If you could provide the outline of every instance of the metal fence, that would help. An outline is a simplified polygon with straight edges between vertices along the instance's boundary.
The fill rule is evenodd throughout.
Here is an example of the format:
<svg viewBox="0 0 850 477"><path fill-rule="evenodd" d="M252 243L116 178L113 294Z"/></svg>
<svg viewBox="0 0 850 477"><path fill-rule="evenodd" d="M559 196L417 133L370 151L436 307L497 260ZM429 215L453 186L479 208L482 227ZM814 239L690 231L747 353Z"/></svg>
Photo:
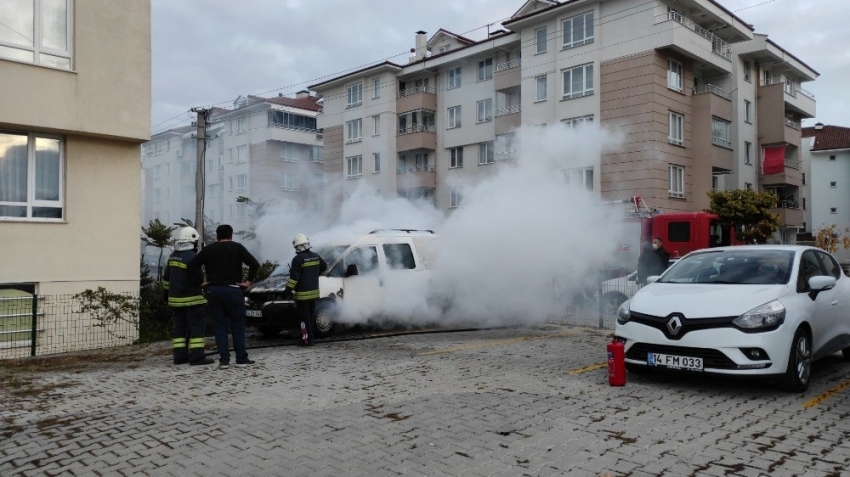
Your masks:
<svg viewBox="0 0 850 477"><path fill-rule="evenodd" d="M603 270L598 278L587 277L584 286L578 287L574 286L560 287L553 280L553 294L556 298L556 302L564 311L551 316L547 321L553 323L609 329L613 329L615 325L617 310L622 303L633 295L640 288L635 279L635 270L630 268L612 268Z"/></svg>
<svg viewBox="0 0 850 477"><path fill-rule="evenodd" d="M139 294L118 294L126 305L120 310L110 309L108 303L83 299L76 295L35 295L23 292L0 295L0 359L7 359L103 348L131 344L138 341L140 334L138 306Z"/></svg>

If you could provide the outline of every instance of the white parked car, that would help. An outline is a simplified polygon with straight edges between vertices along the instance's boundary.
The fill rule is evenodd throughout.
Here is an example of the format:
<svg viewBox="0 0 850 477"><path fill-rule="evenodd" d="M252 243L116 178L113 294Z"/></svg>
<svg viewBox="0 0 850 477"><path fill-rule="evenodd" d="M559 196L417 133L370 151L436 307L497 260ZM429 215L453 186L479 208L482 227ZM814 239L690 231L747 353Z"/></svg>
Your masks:
<svg viewBox="0 0 850 477"><path fill-rule="evenodd" d="M690 253L668 269L660 278L639 290L619 308L615 335L625 343L626 365L631 372L659 368L743 376L761 376L774 378L783 389L800 392L808 389L813 361L840 351L850 360L850 277L845 276L836 259L828 253L814 247L785 245L750 245L705 249Z"/></svg>

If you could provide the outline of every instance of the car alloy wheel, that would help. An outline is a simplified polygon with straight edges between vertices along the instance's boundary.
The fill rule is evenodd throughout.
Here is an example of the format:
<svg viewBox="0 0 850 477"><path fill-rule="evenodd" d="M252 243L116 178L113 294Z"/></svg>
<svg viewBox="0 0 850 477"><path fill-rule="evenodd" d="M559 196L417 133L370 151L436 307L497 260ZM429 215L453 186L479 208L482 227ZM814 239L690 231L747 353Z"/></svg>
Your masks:
<svg viewBox="0 0 850 477"><path fill-rule="evenodd" d="M334 321L336 313L336 305L332 300L324 299L317 302L316 317L314 324L314 330L317 337L325 337L330 335L335 325Z"/></svg>
<svg viewBox="0 0 850 477"><path fill-rule="evenodd" d="M785 374L779 384L783 388L789 391L798 392L802 392L807 390L810 382L812 363L811 339L807 331L800 327L795 333L790 350L788 362Z"/></svg>

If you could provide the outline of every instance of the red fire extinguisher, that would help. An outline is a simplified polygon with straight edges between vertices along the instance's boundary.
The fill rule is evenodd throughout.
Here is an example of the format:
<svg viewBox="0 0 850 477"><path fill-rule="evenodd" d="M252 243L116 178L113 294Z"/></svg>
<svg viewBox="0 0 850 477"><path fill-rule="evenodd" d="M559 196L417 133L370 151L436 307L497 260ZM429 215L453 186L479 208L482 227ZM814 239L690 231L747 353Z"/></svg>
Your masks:
<svg viewBox="0 0 850 477"><path fill-rule="evenodd" d="M609 384L612 386L624 386L626 382L625 355L624 350L624 344L615 337L607 346L608 362Z"/></svg>

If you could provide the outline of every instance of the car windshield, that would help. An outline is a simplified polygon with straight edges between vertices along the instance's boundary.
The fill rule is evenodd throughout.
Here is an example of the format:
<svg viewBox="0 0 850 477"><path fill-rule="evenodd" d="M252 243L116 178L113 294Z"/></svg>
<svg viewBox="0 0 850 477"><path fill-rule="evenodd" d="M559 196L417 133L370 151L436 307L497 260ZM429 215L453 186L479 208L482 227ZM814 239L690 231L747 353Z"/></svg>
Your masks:
<svg viewBox="0 0 850 477"><path fill-rule="evenodd" d="M788 284L795 252L786 250L754 249L740 248L701 252L691 254L680 260L668 270L658 282L663 283L753 284Z"/></svg>

